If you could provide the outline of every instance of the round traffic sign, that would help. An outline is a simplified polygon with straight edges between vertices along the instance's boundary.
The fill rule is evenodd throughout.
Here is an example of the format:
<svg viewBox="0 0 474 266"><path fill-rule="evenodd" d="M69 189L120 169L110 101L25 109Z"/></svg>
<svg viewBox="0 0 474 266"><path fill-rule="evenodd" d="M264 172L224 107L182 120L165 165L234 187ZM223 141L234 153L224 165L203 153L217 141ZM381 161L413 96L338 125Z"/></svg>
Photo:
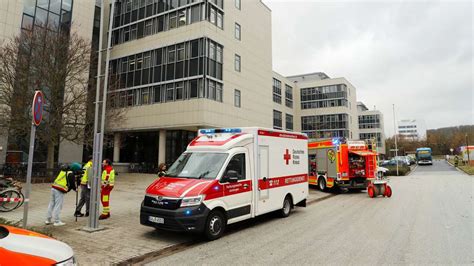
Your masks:
<svg viewBox="0 0 474 266"><path fill-rule="evenodd" d="M33 101L32 110L33 121L34 125L39 126L40 122L41 123L43 116L44 94L40 91L36 91L34 97Z"/></svg>

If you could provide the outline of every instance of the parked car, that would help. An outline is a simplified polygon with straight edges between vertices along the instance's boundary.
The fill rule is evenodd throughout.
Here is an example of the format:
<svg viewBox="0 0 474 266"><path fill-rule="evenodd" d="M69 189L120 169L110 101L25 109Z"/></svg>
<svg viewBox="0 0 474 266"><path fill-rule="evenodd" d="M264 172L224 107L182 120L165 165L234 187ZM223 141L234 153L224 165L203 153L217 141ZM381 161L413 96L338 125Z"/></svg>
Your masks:
<svg viewBox="0 0 474 266"><path fill-rule="evenodd" d="M76 265L76 263L72 248L68 245L62 242L41 234L27 230L5 225L0 225L0 265L47 265L70 266Z"/></svg>
<svg viewBox="0 0 474 266"><path fill-rule="evenodd" d="M416 159L414 157L410 156L406 156L408 159L410 163L410 165L412 165L416 164Z"/></svg>
<svg viewBox="0 0 474 266"><path fill-rule="evenodd" d="M397 156L393 159L400 161L398 162L401 162L406 165L410 165L410 161L408 157L406 156Z"/></svg>
<svg viewBox="0 0 474 266"><path fill-rule="evenodd" d="M396 166L398 160L398 165L401 166L407 166L409 165L407 161L408 160L402 159L396 160L392 158L392 159L381 162L379 166Z"/></svg>

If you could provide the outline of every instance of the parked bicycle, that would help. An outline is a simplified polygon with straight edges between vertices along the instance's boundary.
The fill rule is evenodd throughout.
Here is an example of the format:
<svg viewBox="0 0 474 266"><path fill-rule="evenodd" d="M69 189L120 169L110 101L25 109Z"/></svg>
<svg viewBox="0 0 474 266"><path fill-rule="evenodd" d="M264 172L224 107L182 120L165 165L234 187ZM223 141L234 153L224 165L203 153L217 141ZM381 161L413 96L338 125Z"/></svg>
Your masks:
<svg viewBox="0 0 474 266"><path fill-rule="evenodd" d="M0 212L7 212L12 211L18 208L23 204L24 200L24 196L22 192L22 187L20 182L18 182L11 178L0 178Z"/></svg>

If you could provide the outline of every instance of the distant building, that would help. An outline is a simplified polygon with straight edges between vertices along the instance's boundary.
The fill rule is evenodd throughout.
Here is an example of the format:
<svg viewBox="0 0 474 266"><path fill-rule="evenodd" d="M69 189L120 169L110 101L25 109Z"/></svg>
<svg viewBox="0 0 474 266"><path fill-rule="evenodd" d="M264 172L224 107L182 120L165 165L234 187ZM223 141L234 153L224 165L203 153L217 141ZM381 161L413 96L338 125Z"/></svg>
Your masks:
<svg viewBox="0 0 474 266"><path fill-rule="evenodd" d="M425 140L426 138L426 127L423 121L415 119L403 119L398 121L397 134L401 137L413 140Z"/></svg>
<svg viewBox="0 0 474 266"><path fill-rule="evenodd" d="M299 131L308 134L309 138L345 137L351 139L357 139L359 132L357 121L356 96L356 89L349 81L344 78L330 78L327 74L320 72L315 73L305 74L285 77L285 84L290 83L294 91L294 98L295 127L295 131ZM276 74L274 74L274 80L277 79ZM285 90L286 95L288 90Z"/></svg>
<svg viewBox="0 0 474 266"><path fill-rule="evenodd" d="M376 110L370 110L361 102L357 102L358 119L359 129L359 137L361 140L372 139L376 140L377 149L378 154L385 154L386 151L385 142L384 124L383 115L380 111Z"/></svg>

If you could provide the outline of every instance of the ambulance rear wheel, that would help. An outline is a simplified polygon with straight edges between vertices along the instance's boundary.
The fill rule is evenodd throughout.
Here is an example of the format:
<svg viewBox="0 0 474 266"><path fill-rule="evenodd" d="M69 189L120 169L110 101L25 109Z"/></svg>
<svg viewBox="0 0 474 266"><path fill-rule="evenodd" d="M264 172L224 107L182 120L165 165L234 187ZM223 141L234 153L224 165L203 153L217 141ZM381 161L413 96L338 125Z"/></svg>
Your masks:
<svg viewBox="0 0 474 266"><path fill-rule="evenodd" d="M292 206L292 202L291 197L287 195L284 200L283 205L283 206L280 212L280 216L284 218L289 216L291 212Z"/></svg>
<svg viewBox="0 0 474 266"><path fill-rule="evenodd" d="M210 213L207 218L204 231L205 236L209 241L215 240L221 237L225 230L226 225L226 221L224 215L221 211L217 210L215 210Z"/></svg>
<svg viewBox="0 0 474 266"><path fill-rule="evenodd" d="M326 182L324 178L323 177L319 177L318 182L318 186L321 191L326 191L327 189Z"/></svg>

